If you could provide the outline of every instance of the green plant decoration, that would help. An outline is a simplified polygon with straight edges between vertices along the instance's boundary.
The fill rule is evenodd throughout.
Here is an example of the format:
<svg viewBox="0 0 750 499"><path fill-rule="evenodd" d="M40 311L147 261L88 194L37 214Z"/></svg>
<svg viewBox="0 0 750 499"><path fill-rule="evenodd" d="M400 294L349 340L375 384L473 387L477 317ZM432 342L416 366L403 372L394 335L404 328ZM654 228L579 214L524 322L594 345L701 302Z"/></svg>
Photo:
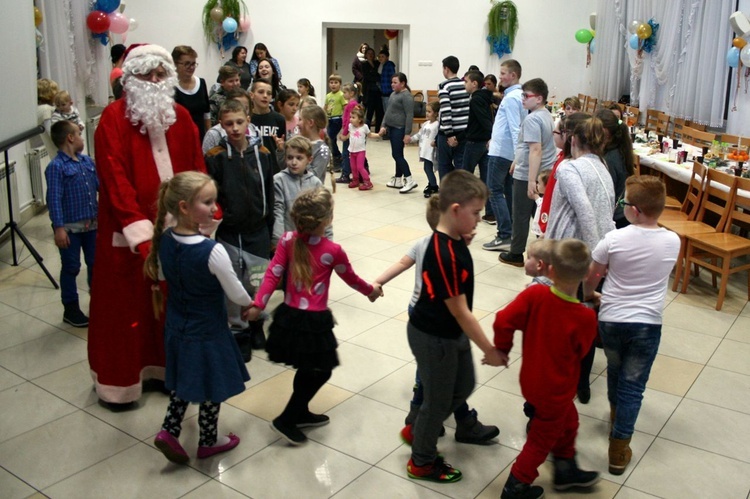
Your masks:
<svg viewBox="0 0 750 499"><path fill-rule="evenodd" d="M495 0L491 0L493 5L488 14L488 33L487 40L490 45L490 54L496 54L501 57L512 52L518 27L517 9L515 4L511 0L499 2Z"/></svg>
<svg viewBox="0 0 750 499"><path fill-rule="evenodd" d="M227 50L237 44L237 39L242 31L241 27L231 33L225 32L222 23L225 18L232 18L240 25L242 17L247 15L248 10L243 0L208 0L204 6L202 16L202 22L204 34L209 43L216 43L220 50Z"/></svg>

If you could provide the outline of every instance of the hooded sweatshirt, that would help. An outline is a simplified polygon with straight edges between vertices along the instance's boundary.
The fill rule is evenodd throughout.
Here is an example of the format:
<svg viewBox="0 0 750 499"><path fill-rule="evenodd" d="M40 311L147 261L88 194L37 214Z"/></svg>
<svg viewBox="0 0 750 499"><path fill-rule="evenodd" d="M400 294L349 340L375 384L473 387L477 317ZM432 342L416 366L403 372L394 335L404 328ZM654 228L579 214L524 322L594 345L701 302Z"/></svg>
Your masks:
<svg viewBox="0 0 750 499"><path fill-rule="evenodd" d="M296 175L290 172L288 168L286 168L273 176L274 193L274 214L275 220L273 228L272 241L272 245L275 246L285 232L294 231L296 228L291 217L291 207L301 191L314 188L323 185L319 178L312 172L308 170L302 175ZM333 233L330 224L326 229L326 237L333 241Z"/></svg>

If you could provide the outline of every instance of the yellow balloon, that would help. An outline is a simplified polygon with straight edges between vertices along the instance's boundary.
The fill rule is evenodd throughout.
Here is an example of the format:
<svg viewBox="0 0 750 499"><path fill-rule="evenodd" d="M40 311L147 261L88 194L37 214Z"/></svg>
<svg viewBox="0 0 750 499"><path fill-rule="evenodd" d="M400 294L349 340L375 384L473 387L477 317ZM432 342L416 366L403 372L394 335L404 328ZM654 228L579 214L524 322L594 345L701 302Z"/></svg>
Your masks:
<svg viewBox="0 0 750 499"><path fill-rule="evenodd" d="M637 30L637 34L638 38L644 40L649 38L652 34L652 29L650 25L646 23L644 23L639 26Z"/></svg>
<svg viewBox="0 0 750 499"><path fill-rule="evenodd" d="M35 26L38 27L42 22L42 14L38 7L34 7L34 14Z"/></svg>
<svg viewBox="0 0 750 499"><path fill-rule="evenodd" d="M596 31L592 29L593 30L588 30L591 32L592 38L595 38L596 34Z"/></svg>
<svg viewBox="0 0 750 499"><path fill-rule="evenodd" d="M746 44L747 46L747 42L745 39L738 37L737 37L733 39L733 46L739 49L742 49Z"/></svg>

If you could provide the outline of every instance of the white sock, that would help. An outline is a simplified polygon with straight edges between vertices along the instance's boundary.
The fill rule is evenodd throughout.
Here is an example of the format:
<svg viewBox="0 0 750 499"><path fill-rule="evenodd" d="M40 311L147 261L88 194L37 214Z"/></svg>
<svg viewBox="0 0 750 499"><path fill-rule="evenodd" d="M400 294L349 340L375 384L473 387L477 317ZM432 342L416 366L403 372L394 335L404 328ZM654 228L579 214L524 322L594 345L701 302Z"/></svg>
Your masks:
<svg viewBox="0 0 750 499"><path fill-rule="evenodd" d="M229 443L230 441L229 437L227 435L217 436L217 440L215 444L210 447L217 447L225 445Z"/></svg>

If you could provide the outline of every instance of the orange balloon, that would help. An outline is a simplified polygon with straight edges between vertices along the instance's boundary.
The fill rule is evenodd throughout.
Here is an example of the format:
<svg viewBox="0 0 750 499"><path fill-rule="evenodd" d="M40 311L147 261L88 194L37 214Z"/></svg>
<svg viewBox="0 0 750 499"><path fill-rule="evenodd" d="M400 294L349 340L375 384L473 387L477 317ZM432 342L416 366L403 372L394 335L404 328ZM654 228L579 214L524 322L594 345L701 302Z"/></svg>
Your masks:
<svg viewBox="0 0 750 499"><path fill-rule="evenodd" d="M744 38L737 37L738 38L734 38L732 43L735 48L742 49L746 44L747 46L747 42Z"/></svg>
<svg viewBox="0 0 750 499"><path fill-rule="evenodd" d="M41 24L43 19L42 14L39 8L35 7L34 8L34 12L35 26L37 27Z"/></svg>

